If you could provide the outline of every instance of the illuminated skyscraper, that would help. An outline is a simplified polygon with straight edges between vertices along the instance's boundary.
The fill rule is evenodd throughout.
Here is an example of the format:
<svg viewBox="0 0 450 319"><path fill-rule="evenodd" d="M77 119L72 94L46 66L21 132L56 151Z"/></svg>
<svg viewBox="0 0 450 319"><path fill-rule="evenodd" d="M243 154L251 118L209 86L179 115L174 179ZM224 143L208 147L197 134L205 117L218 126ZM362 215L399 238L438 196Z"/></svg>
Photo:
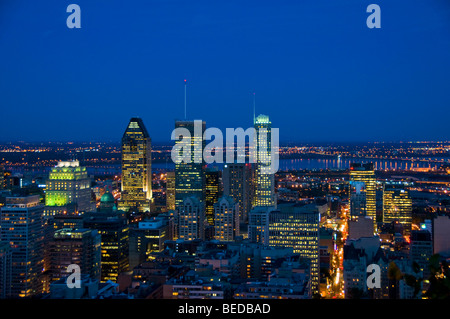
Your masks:
<svg viewBox="0 0 450 319"><path fill-rule="evenodd" d="M223 176L223 184L224 194L233 198L239 205L240 218L241 222L248 222L248 215L252 207L252 203L254 186L254 170L252 164L248 163L230 163L224 165Z"/></svg>
<svg viewBox="0 0 450 319"><path fill-rule="evenodd" d="M136 208L141 212L150 211L152 196L152 190L151 179L152 175L151 160L151 138L141 118L131 118L122 138L122 173L121 196L119 203L119 210L127 211L131 208Z"/></svg>
<svg viewBox="0 0 450 319"><path fill-rule="evenodd" d="M46 185L45 196L45 217L48 217L60 214L68 214L71 212L75 214L87 212L95 208L95 202L91 201L91 180L88 176L86 167L79 165L79 161L61 161L56 166L51 169Z"/></svg>
<svg viewBox="0 0 450 319"><path fill-rule="evenodd" d="M411 235L412 213L412 200L410 196L408 191L402 188L391 185L384 185L383 194L383 223L391 223L397 221L402 224L405 235Z"/></svg>
<svg viewBox="0 0 450 319"><path fill-rule="evenodd" d="M214 205L214 227L215 239L221 241L234 241L237 235L239 237L239 205L234 200L234 199L228 196L222 196Z"/></svg>
<svg viewBox="0 0 450 319"><path fill-rule="evenodd" d="M166 207L168 211L171 210L175 210L175 172L173 171L171 172L167 172L166 181Z"/></svg>
<svg viewBox="0 0 450 319"><path fill-rule="evenodd" d="M275 206L276 204L274 186L274 174L270 173L271 165L271 156L272 152L271 137L271 123L268 116L264 115L259 115L255 120L254 126L257 134L256 145L256 169L255 192L255 206Z"/></svg>
<svg viewBox="0 0 450 319"><path fill-rule="evenodd" d="M96 211L87 213L84 217L83 228L97 230L101 237L101 281L104 282L108 280L115 282L120 274L129 270L129 227L128 222L123 211L118 211L115 204L114 198L111 193L107 192L102 196L99 207Z"/></svg>
<svg viewBox="0 0 450 319"><path fill-rule="evenodd" d="M248 239L253 243L259 243L265 245L269 245L269 216L270 212L276 209L275 206L256 206L249 212L248 225Z"/></svg>
<svg viewBox="0 0 450 319"><path fill-rule="evenodd" d="M374 222L374 231L376 231L376 190L377 186L373 163L362 164L360 163L352 163L350 166L350 187L349 191L350 197L350 211L354 211L354 214L360 215L365 212L365 216L372 218ZM365 207L360 207L365 201ZM358 190L358 193L354 190Z"/></svg>
<svg viewBox="0 0 450 319"><path fill-rule="evenodd" d="M89 274L90 278L100 280L100 275L101 253L100 249L101 245L101 237L97 230L83 229L69 229L67 228L56 231L53 239L50 243L50 270L53 282L69 275L67 269L70 264L75 264L79 266L82 274Z"/></svg>
<svg viewBox="0 0 450 319"><path fill-rule="evenodd" d="M310 262L311 278L311 289L313 293L318 293L319 289L319 227L320 215L316 205L312 204L307 205L297 204L283 204L269 214L269 246L292 247L294 253L298 253L301 258Z"/></svg>
<svg viewBox="0 0 450 319"><path fill-rule="evenodd" d="M39 195L21 197L8 197L6 200L6 205L0 209L0 241L10 243L12 251L11 297L29 297L42 293L42 287L41 276L44 263L44 206L40 204Z"/></svg>
<svg viewBox="0 0 450 319"><path fill-rule="evenodd" d="M215 213L214 204L218 201L220 194L220 190L221 172L216 169L208 168L205 172L205 212L207 221L209 225L215 225L214 221Z"/></svg>
<svg viewBox="0 0 450 319"><path fill-rule="evenodd" d="M185 240L204 239L204 231L205 211L204 202L201 202L197 196L192 196L184 199L183 203L176 206L176 214L178 217L178 238Z"/></svg>
<svg viewBox="0 0 450 319"><path fill-rule="evenodd" d="M200 202L204 202L205 168L205 163L203 157L203 151L205 143L203 136L206 126L205 121L176 121L175 126L176 129L186 129L190 135L190 155L185 162L175 163L175 206L182 205L184 200L188 197L196 196ZM175 143L180 143L183 141L177 139ZM195 125L197 123L198 133L195 129Z"/></svg>
<svg viewBox="0 0 450 319"><path fill-rule="evenodd" d="M116 282L119 275L121 273L129 270L129 227L125 219L118 216L114 217L104 212L95 212L89 213L84 222L84 228L97 230L101 237L101 281L104 282L108 280Z"/></svg>

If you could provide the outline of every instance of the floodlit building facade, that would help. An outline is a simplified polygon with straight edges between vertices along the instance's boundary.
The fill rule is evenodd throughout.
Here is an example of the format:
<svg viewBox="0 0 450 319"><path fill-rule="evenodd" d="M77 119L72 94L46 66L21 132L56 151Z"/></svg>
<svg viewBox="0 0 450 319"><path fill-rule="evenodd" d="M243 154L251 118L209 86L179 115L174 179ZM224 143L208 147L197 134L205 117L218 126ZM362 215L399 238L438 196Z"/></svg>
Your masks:
<svg viewBox="0 0 450 319"><path fill-rule="evenodd" d="M60 161L56 166L51 169L46 185L45 194L45 217L63 214L76 214L91 211L95 206L95 202L92 201L91 192L91 180L88 175L86 167L80 166L79 161Z"/></svg>

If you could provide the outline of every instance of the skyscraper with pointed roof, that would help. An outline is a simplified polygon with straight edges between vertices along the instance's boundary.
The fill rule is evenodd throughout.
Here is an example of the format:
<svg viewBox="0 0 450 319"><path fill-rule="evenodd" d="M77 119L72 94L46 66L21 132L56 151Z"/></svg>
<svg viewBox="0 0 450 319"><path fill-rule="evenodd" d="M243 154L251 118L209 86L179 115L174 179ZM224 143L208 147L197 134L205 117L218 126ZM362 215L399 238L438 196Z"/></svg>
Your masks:
<svg viewBox="0 0 450 319"><path fill-rule="evenodd" d="M128 211L131 208L135 208L141 212L150 211L152 197L151 178L152 174L151 163L151 139L142 119L136 117L131 119L122 137L122 175L121 198L118 204L120 210Z"/></svg>

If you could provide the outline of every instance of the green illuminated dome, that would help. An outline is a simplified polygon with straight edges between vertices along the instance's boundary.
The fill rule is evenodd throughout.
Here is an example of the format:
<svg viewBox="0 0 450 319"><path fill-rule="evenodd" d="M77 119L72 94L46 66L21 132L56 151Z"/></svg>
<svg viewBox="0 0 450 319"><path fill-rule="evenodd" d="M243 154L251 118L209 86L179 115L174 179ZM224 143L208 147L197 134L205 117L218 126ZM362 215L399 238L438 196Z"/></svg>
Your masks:
<svg viewBox="0 0 450 319"><path fill-rule="evenodd" d="M115 201L114 196L109 192L107 192L103 195L102 196L100 200L101 203L114 203Z"/></svg>

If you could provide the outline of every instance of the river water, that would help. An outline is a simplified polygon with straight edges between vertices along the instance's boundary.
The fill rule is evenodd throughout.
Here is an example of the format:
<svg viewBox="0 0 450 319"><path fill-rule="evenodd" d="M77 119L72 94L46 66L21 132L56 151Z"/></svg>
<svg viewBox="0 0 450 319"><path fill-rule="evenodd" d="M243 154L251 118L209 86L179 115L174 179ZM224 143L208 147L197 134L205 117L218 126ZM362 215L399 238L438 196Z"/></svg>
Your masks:
<svg viewBox="0 0 450 319"><path fill-rule="evenodd" d="M373 162L375 170L407 170L417 168L428 168L435 169L439 168L441 164L436 162L417 161L407 160L379 160L360 158L357 159L353 158L346 158L342 159L335 158L331 159L283 159L279 160L279 170L283 171L292 170L319 170L323 169L336 170L344 170L349 168L351 163L356 162L366 163ZM160 171L173 170L174 167L173 163L154 163L152 166L153 171ZM210 166L217 166L220 170L224 164L213 164Z"/></svg>
<svg viewBox="0 0 450 319"><path fill-rule="evenodd" d="M400 160L378 160L363 158L344 158L342 159L334 158L328 159L283 159L279 160L279 171L296 170L319 170L323 169L327 170L344 170L349 168L351 163L356 162L366 163L370 162L374 163L375 170L406 170L420 168L427 168L436 169L440 167L440 163L431 161L429 162L424 161ZM121 172L121 168L119 164L115 165L101 166L87 166L88 172L89 174L100 175L119 175ZM170 170L174 170L174 164L170 162L166 163L159 163L152 163L152 170L154 173L163 172ZM32 169L20 168L10 168L15 173L46 173L50 171L50 167L45 168ZM223 164L211 164L208 166L214 166L219 169L223 169Z"/></svg>

